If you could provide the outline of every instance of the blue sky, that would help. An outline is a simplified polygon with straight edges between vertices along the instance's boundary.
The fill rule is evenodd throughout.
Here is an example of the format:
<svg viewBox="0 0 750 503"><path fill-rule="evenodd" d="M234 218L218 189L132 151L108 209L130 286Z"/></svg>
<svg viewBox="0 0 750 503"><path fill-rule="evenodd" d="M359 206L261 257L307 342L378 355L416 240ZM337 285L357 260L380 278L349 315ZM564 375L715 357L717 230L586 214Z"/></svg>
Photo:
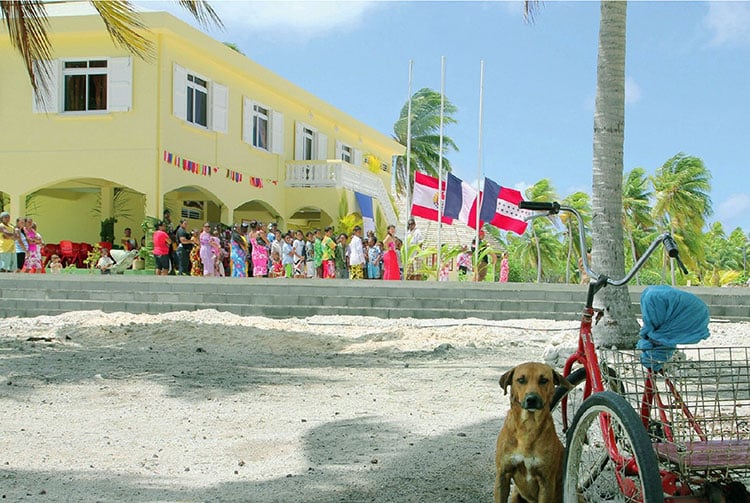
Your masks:
<svg viewBox="0 0 750 503"><path fill-rule="evenodd" d="M446 57L446 97L458 107L457 124L447 127L444 133L454 139L461 152L449 154L456 176L475 184L479 165L479 108L480 60L485 62L482 162L485 175L504 185L522 189L548 177L562 198L579 189L591 193L593 112L600 2L543 2L533 24L524 23L521 1L496 2L356 1L249 2L212 0L212 5L225 23L225 30L208 30L216 39L235 43L250 58L389 136L408 95L408 64L413 61L413 91L423 87L441 90L441 57ZM713 213L708 222L721 221L727 233L739 226L750 232L750 164L747 153L750 131L750 2L630 2L628 7L626 79L625 171L641 165L649 174L678 152L701 157L712 174ZM152 10L167 10L187 21L193 21L172 2L137 2Z"/></svg>

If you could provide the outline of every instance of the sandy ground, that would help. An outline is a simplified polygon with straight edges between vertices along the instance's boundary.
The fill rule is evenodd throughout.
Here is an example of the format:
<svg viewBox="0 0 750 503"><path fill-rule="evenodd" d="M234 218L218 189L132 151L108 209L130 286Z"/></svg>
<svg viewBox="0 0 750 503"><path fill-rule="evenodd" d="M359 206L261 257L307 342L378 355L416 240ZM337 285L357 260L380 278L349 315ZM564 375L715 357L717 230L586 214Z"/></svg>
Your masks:
<svg viewBox="0 0 750 503"><path fill-rule="evenodd" d="M499 376L517 363L565 354L575 344L576 323L529 320L490 322L479 320L388 320L356 317L320 317L284 321L239 316L208 310L158 315L80 312L51 317L0 319L0 496L3 501L138 502L217 501L258 502L491 502L494 444L508 405L498 385ZM712 323L712 345L746 344L749 323Z"/></svg>

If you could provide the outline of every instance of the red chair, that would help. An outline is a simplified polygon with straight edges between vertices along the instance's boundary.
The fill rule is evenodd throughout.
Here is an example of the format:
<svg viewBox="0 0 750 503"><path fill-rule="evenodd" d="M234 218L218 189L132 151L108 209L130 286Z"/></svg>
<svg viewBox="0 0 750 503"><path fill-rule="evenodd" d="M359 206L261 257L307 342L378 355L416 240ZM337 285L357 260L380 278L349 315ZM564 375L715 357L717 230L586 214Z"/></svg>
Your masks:
<svg viewBox="0 0 750 503"><path fill-rule="evenodd" d="M66 267L71 264L78 266L80 248L78 244L68 240L64 240L59 243L59 252L63 266Z"/></svg>
<svg viewBox="0 0 750 503"><path fill-rule="evenodd" d="M107 252L111 252L112 246L113 246L112 243L108 242L99 242L98 244L100 248L105 248L109 251Z"/></svg>

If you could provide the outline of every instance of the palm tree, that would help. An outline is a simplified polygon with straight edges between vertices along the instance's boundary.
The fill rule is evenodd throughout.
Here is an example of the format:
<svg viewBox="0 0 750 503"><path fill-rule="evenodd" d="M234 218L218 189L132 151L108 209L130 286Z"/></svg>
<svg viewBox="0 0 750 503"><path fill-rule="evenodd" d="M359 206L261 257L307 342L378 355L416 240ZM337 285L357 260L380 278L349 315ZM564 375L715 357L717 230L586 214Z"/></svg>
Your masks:
<svg viewBox="0 0 750 503"><path fill-rule="evenodd" d="M548 255L543 252L543 248L547 248L548 252L551 245L547 241L554 235L549 230L552 222L548 219L536 219L531 222L530 228L531 230L531 239L535 247L536 254L537 276L537 283L541 282L543 270L543 263L544 259L550 259L553 255ZM525 199L531 201L553 201L557 199L556 192L549 179L543 179L525 190Z"/></svg>
<svg viewBox="0 0 750 503"><path fill-rule="evenodd" d="M644 249L637 238L653 229L653 220L651 216L650 200L653 194L648 187L648 179L642 167L636 167L623 176L623 211L622 220L624 232L626 233L633 263L637 261ZM640 276L639 273L636 277L636 282L640 285Z"/></svg>
<svg viewBox="0 0 750 503"><path fill-rule="evenodd" d="M654 219L660 228L673 234L679 243L688 253L689 257L698 260L704 255L701 239L706 217L712 214L712 203L709 195L711 175L700 158L679 153L664 163L651 178L654 189L656 201L653 210ZM672 285L676 281L674 268L672 263Z"/></svg>
<svg viewBox="0 0 750 503"><path fill-rule="evenodd" d="M44 0L0 0L0 15L7 26L11 43L24 61L31 84L35 91L41 88L46 90L49 85L50 70L46 65L51 58L51 44L47 35L48 22ZM146 28L140 20L134 6L127 0L90 0L92 5L100 15L113 40L130 52L142 58L150 56L152 48L150 42L142 33ZM221 20L206 0L179 0L178 3L187 10L200 22L205 26L211 24L222 26Z"/></svg>
<svg viewBox="0 0 750 503"><path fill-rule="evenodd" d="M406 174L406 164L404 159L400 159L396 172L396 187L399 194L404 192L408 180L410 188L413 183L413 172L418 171L437 177L439 161L442 154L442 165L447 173L451 170L450 162L445 156L446 152L451 150L459 151L451 137L443 136L443 153L440 152L440 116L441 96L439 92L424 87L412 95L411 149L410 172ZM403 145L407 146L408 112L408 103L402 107L399 119L394 125L394 139ZM443 105L443 125L458 123L451 115L457 112L457 108L445 98Z"/></svg>
<svg viewBox="0 0 750 503"><path fill-rule="evenodd" d="M593 267L597 272L613 277L624 276L624 265L622 217L622 191L624 128L626 23L627 0L602 0L600 10L600 23L597 68L597 85L594 118L593 153L592 212L592 249ZM637 337L639 326L632 309L627 286L617 288L603 288L597 296L597 301L602 304L609 317L608 323L597 325L596 337L602 345L622 347L631 346ZM527 0L524 3L527 20L531 18L539 2Z"/></svg>
<svg viewBox="0 0 750 503"><path fill-rule="evenodd" d="M566 228L567 251L565 273L565 282L570 283L570 270L576 266L573 263L573 251L575 250L579 257L588 250L581 250L579 236L580 231L578 225L578 221L568 213L560 213L560 219ZM582 216L585 229L590 225L590 200L587 193L578 191L572 194L563 199L562 204L577 209Z"/></svg>

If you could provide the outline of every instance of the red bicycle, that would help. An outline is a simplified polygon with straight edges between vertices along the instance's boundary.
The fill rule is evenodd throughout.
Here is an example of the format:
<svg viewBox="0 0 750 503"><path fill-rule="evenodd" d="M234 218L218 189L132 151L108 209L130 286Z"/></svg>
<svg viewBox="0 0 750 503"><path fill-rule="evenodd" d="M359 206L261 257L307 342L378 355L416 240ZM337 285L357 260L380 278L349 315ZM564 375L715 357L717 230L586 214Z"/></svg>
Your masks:
<svg viewBox="0 0 750 503"><path fill-rule="evenodd" d="M577 350L567 359L563 372L574 389L557 388L552 407L559 405L560 420L566 433L566 452L564 462L564 501L678 502L683 501L728 502L749 502L747 485L750 480L750 347L715 348L674 346L665 348L667 356L657 365L645 365L645 350L624 350L597 348L592 336L592 324L603 315L593 307L595 293L607 286L622 286L629 282L657 248L663 245L685 274L674 239L666 233L657 237L625 276L617 281L592 271L586 256L582 254L583 265L590 279L580 325ZM584 223L577 210L554 203L523 201L518 208L538 211L532 218L567 212L577 218L581 250L585 249Z"/></svg>

